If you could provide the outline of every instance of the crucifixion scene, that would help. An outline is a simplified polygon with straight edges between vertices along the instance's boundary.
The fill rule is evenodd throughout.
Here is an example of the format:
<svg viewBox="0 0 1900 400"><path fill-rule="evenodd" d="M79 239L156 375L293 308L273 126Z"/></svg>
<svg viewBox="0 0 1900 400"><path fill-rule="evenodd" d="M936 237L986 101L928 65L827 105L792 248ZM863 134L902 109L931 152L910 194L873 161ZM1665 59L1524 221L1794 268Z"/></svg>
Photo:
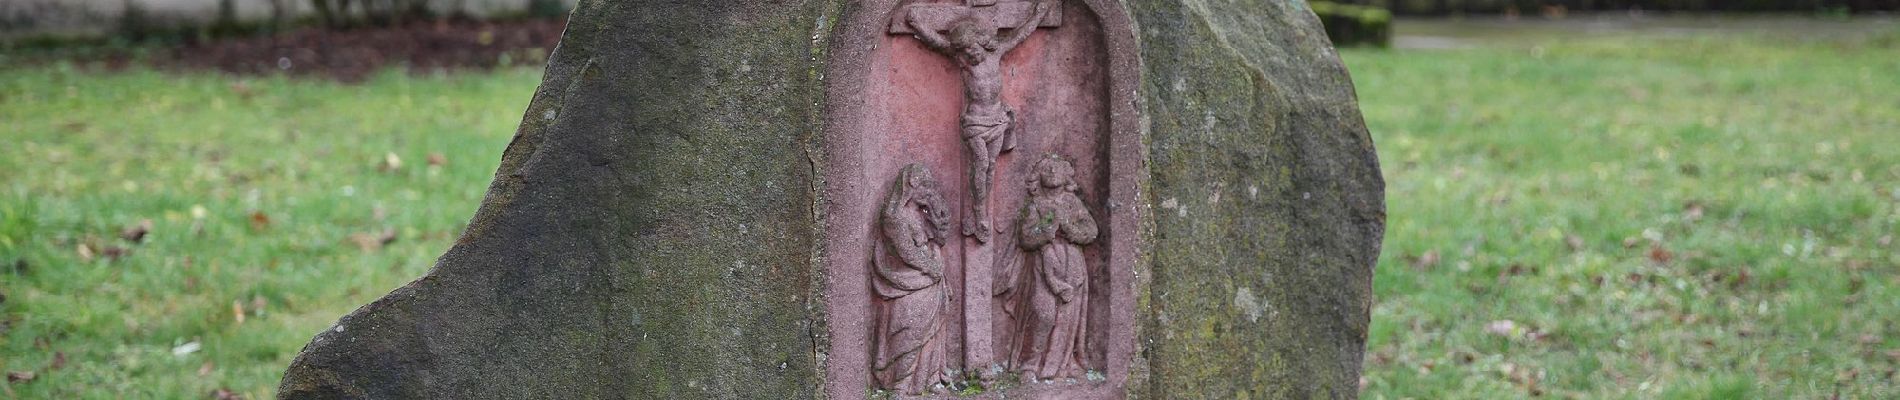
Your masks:
<svg viewBox="0 0 1900 400"><path fill-rule="evenodd" d="M893 28L894 33L912 33L931 48L952 58L961 71L965 104L960 119L961 137L969 151L969 179L972 191L967 214L963 220L963 232L981 242L987 242L993 230L988 215L988 196L996 162L1001 153L1015 149L1015 111L1002 102L1003 78L1001 59L1043 25L1057 4L1054 0L1039 0L1032 3L970 0L968 5L916 5L903 8L901 14L903 24ZM999 36L999 29L1007 27L1009 32Z"/></svg>
<svg viewBox="0 0 1900 400"><path fill-rule="evenodd" d="M1025 383L1076 383L1097 368L1090 302L1102 268L1085 250L1094 243L1098 230L1073 159L1060 153L1080 150L1085 158L1098 142L1099 124L1067 104L1088 99L1075 90L1094 67L1061 62L1078 58L1048 56L1085 47L1051 47L1039 32L1066 32L1060 0L966 0L960 3L905 3L894 8L886 34L920 45L934 61L914 65L948 68L957 85L907 86L935 112L955 111L954 120L941 113L927 117L939 124L886 133L898 137L955 132L956 153L928 146L891 149L893 158L905 161L879 215L876 253L872 258L874 324L872 357L873 386L905 397L952 392L960 382L1012 379ZM948 185L941 193L962 202L925 201L909 183L931 178L919 161L934 158ZM952 238L899 232L942 232L916 228L918 215L944 217L952 209L961 235ZM1022 149L1034 156L1011 160ZM940 136L916 140L942 144ZM1013 55L1026 47L1031 54Z"/></svg>
<svg viewBox="0 0 1900 400"><path fill-rule="evenodd" d="M1877 51L1900 47L1900 0L1596 1L1636 8L1556 24L1581 31L1573 45L1551 42L1515 10L1493 21L1455 9L1416 14L1424 1L966 0L0 0L0 265L0 400L84 398L345 399L580 399L1058 400L1415 397L1715 397L1819 397L1881 398L1900 365L1900 329L1878 316L1899 313L1900 279L1886 232L1900 226L1900 155L1871 131L1900 130L1900 80L1882 78L1900 65ZM1793 296L1762 316L1872 304L1783 335L1751 335L1742 348L1783 349L1760 360L1797 366L1809 352L1845 361L1805 369L1829 379L1711 360L1811 390L1792 390L1703 368L1661 367L1707 378L1676 386L1641 363L1603 358L1603 370L1654 383L1643 390L1593 390L1577 379L1575 342L1605 343L1544 306L1448 317L1407 305L1436 304L1424 288L1487 306L1514 293L1559 301L1608 297L1547 290L1461 290L1624 276L1627 269L1655 279L1594 285L1595 294L1645 293L1658 278L1711 284L1703 297L1780 300L1787 270L1820 271L1829 296ZM1787 39L1782 47L1693 39L1685 52L1642 35L1596 34L1620 26L1717 33L1757 20L1753 8L1786 2L1806 20L1769 24L1850 41ZM1770 240L1811 231L1818 253L1750 261L1701 244L1739 228ZM1722 176L1746 177L1758 193L1823 191L1851 196L1804 203L1711 193ZM1467 349L1523 368L1440 368L1425 380L1392 375ZM1573 216L1512 188L1623 201L1659 216L1586 206ZM1749 18L1697 18L1669 26L1684 3L1748 3ZM1617 166L1606 151L1540 153L1510 146L1633 150L1676 157ZM1695 186L1638 195L1589 176L1630 177ZM1778 328L1702 307L1648 313ZM1673 93L1746 98L1732 110L1667 99ZM1419 336L1472 344L1468 334L1521 351L1433 347ZM1553 23L1573 0L1465 2L1542 7ZM1383 258L1388 179L1392 179L1396 246ZM1535 168L1540 159L1557 163L1519 183L1485 167ZM1808 342L1860 337L1849 349L1777 345L1796 335ZM1336 40L1385 36L1377 49L1335 49ZM1648 340L1624 353L1668 352L1684 340ZM1894 3L1862 24L1848 3ZM1763 76L1688 67L1766 64ZM1711 338L1736 327L1673 319ZM1644 248L1589 242L1624 237L1638 227ZM1572 119L1551 141L1517 140ZM1740 167L1707 160L1716 153L1753 156ZM1640 108L1655 108L1668 124L1642 126ZM1770 76L1792 76L1812 87L1772 87ZM1801 130L1795 139L1757 134L1761 127ZM1362 115L1353 75L1370 80ZM1777 218L1773 205L1793 205L1799 219ZM1374 134L1398 140L1381 158ZM1780 91L1804 96L1802 102L1771 102ZM1653 59L1618 57L1617 44ZM1577 114L1530 120L1541 109ZM1558 106L1511 107L1527 98Z"/></svg>

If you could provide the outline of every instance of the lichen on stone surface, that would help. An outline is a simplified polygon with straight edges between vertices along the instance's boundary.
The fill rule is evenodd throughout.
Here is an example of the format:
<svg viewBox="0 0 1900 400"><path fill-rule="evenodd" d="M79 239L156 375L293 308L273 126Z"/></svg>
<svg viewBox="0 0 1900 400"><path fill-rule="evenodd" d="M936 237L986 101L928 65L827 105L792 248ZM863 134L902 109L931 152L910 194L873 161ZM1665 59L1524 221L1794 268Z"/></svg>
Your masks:
<svg viewBox="0 0 1900 400"><path fill-rule="evenodd" d="M819 398L828 345L824 331L822 177L826 57L842 14L865 11L852 1L694 2L592 0L581 2L479 210L462 236L426 276L345 317L306 346L284 377L280 396L291 398L517 398L552 394L580 398ZM1144 177L1138 180L1139 203L1123 209L1140 214L1135 303L1139 334L1128 389L1134 398L1191 392L1209 398L1353 398L1369 319L1371 269L1383 227L1383 183L1345 71L1310 12L1293 1L1122 1L1137 28ZM971 385L973 397L1007 393L1009 385Z"/></svg>

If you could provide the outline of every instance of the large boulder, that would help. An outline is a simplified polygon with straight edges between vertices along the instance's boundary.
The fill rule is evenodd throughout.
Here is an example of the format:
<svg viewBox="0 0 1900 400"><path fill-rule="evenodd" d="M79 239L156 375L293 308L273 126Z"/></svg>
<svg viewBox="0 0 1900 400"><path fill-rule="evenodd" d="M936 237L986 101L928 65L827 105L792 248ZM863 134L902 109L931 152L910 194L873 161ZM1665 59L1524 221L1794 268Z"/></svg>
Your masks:
<svg viewBox="0 0 1900 400"><path fill-rule="evenodd" d="M906 154L864 157L858 139L886 138L880 111L954 124L958 92L934 93L942 104L880 105L880 87L909 81L877 78L904 68L955 78L950 59L893 64L916 39L890 28L893 12L911 1L581 1L488 191L465 232L427 275L348 315L315 337L290 366L279 391L282 398L854 398L877 394L870 368L871 307L863 266L874 209ZM1060 121L1097 121L1078 137L1027 139L998 163L998 203L1021 201L1020 178L1037 152L1069 152L1084 179L1081 200L1102 223L1102 239L1085 247L1097 281L1086 378L1044 383L1011 383L1012 355L953 357L956 380L945 391L1045 397L1071 391L1091 397L1354 398L1372 301L1371 278L1383 228L1383 181L1346 72L1312 12L1301 2L1066 0L1060 18L1023 44L1032 54L1005 59L1006 98L1030 131L1053 131ZM963 200L964 173L954 135L918 145L952 202ZM947 241L967 254L1009 253L1017 248L960 237ZM991 353L982 330L972 329L952 353ZM1011 235L1018 206L997 206L998 235ZM954 288L952 300L969 308L985 297ZM958 324L990 323L988 311L971 311ZM1047 96L1032 94L1042 84L1079 88ZM944 278L978 279L957 269Z"/></svg>

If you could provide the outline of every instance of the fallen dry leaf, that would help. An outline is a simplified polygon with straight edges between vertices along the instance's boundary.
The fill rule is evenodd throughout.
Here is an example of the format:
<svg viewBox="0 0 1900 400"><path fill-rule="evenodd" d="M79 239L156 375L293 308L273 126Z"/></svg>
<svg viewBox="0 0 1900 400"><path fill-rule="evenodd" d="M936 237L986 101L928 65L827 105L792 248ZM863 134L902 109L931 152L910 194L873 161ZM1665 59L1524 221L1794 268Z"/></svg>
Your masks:
<svg viewBox="0 0 1900 400"><path fill-rule="evenodd" d="M124 228L120 233L120 237L125 240L134 243L141 243L154 226L153 220L149 219L143 219L137 224Z"/></svg>
<svg viewBox="0 0 1900 400"><path fill-rule="evenodd" d="M439 153L432 153L427 156L427 164L431 166L445 166L447 161L445 156Z"/></svg>
<svg viewBox="0 0 1900 400"><path fill-rule="evenodd" d="M1544 392L1538 388L1541 372L1529 367L1520 366L1512 363L1505 363L1500 368L1500 372L1504 374L1507 380L1524 388L1527 392L1533 396L1541 396Z"/></svg>
<svg viewBox="0 0 1900 400"><path fill-rule="evenodd" d="M251 226L254 231L260 231L268 228L272 222L269 216L261 211L253 211L248 218Z"/></svg>
<svg viewBox="0 0 1900 400"><path fill-rule="evenodd" d="M1511 320L1496 320L1485 325L1485 331L1491 334L1508 337L1513 335L1517 328L1517 324Z"/></svg>
<svg viewBox="0 0 1900 400"><path fill-rule="evenodd" d="M1532 329L1532 330L1525 332L1525 337L1533 341L1542 341L1546 339L1551 335L1549 332L1543 331L1540 329Z"/></svg>
<svg viewBox="0 0 1900 400"><path fill-rule="evenodd" d="M1647 253L1647 257L1651 260L1660 264L1669 264L1674 258L1674 254L1658 245L1652 245Z"/></svg>
<svg viewBox="0 0 1900 400"><path fill-rule="evenodd" d="M1649 277L1641 273L1631 272L1625 276L1627 281L1632 284L1640 284L1645 282L1649 280Z"/></svg>
<svg viewBox="0 0 1900 400"><path fill-rule="evenodd" d="M246 319L244 307L241 302L235 300L231 303L231 307L236 324L243 324Z"/></svg>
<svg viewBox="0 0 1900 400"><path fill-rule="evenodd" d="M36 373L29 371L15 371L7 373L7 380L11 383L19 383L30 382L36 378Z"/></svg>
<svg viewBox="0 0 1900 400"><path fill-rule="evenodd" d="M48 366L48 370L58 370L63 368L67 362L67 356L62 352L55 352L53 357Z"/></svg>
<svg viewBox="0 0 1900 400"><path fill-rule="evenodd" d="M1684 204L1684 218L1688 221L1696 221L1702 218L1705 212L1705 207L1700 201L1691 201Z"/></svg>
<svg viewBox="0 0 1900 400"><path fill-rule="evenodd" d="M380 172L389 172L400 169L402 166L402 161L395 153L387 153L377 167Z"/></svg>
<svg viewBox="0 0 1900 400"><path fill-rule="evenodd" d="M380 232L364 232L352 234L349 239L361 249L365 251L373 251L378 250L386 245L395 241L396 237L396 231L393 227Z"/></svg>
<svg viewBox="0 0 1900 400"><path fill-rule="evenodd" d="M99 254L105 257L109 260L116 260L130 254L130 250L122 247L107 245L99 250Z"/></svg>
<svg viewBox="0 0 1900 400"><path fill-rule="evenodd" d="M266 300L260 296L254 296L248 309L253 315L261 315L267 304Z"/></svg>
<svg viewBox="0 0 1900 400"><path fill-rule="evenodd" d="M1504 374L1514 382L1521 381L1520 376L1521 371L1516 364L1507 362L1500 365L1498 371Z"/></svg>
<svg viewBox="0 0 1900 400"><path fill-rule="evenodd" d="M1436 250L1429 250L1424 253L1413 260L1411 264L1414 268L1423 269L1428 269L1434 267L1439 263L1441 258L1439 252Z"/></svg>
<svg viewBox="0 0 1900 400"><path fill-rule="evenodd" d="M250 99L255 93L251 86L246 81L240 81L230 84L231 91L243 99Z"/></svg>
<svg viewBox="0 0 1900 400"><path fill-rule="evenodd" d="M211 393L211 397L215 400L244 400L243 396L226 388L220 388Z"/></svg>
<svg viewBox="0 0 1900 400"><path fill-rule="evenodd" d="M1569 249L1574 252L1576 251L1580 251L1586 246L1584 241L1581 237L1574 235L1566 235L1565 242Z"/></svg>
<svg viewBox="0 0 1900 400"><path fill-rule="evenodd" d="M201 365L201 366L197 371L197 375L201 377L209 375L214 369L215 363L208 361Z"/></svg>
<svg viewBox="0 0 1900 400"><path fill-rule="evenodd" d="M106 258L108 260L116 260L129 254L129 250L125 248L111 245L100 246L96 248L92 244L82 243L76 247L76 252L81 261L88 262L100 257ZM93 241L89 238L88 242Z"/></svg>
<svg viewBox="0 0 1900 400"><path fill-rule="evenodd" d="M1530 272L1534 272L1533 270L1521 264L1513 263L1509 265L1504 270L1500 271L1500 277L1519 276Z"/></svg>
<svg viewBox="0 0 1900 400"><path fill-rule="evenodd" d="M1468 365L1476 361L1477 355L1470 352L1461 351L1456 354L1455 358L1459 363Z"/></svg>

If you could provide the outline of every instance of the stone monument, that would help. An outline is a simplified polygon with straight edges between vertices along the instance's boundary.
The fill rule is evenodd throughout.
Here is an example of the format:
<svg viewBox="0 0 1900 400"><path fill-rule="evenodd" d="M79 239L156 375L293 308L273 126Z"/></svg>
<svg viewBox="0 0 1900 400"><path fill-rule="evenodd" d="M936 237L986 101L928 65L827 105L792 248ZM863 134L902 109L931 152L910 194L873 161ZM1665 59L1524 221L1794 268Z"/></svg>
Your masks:
<svg viewBox="0 0 1900 400"><path fill-rule="evenodd" d="M344 317L308 344L286 372L280 398L1354 398L1369 320L1371 274L1384 226L1383 182L1345 70L1310 10L1301 2L1118 1L1114 0L581 1L482 204L462 236L427 275Z"/></svg>

